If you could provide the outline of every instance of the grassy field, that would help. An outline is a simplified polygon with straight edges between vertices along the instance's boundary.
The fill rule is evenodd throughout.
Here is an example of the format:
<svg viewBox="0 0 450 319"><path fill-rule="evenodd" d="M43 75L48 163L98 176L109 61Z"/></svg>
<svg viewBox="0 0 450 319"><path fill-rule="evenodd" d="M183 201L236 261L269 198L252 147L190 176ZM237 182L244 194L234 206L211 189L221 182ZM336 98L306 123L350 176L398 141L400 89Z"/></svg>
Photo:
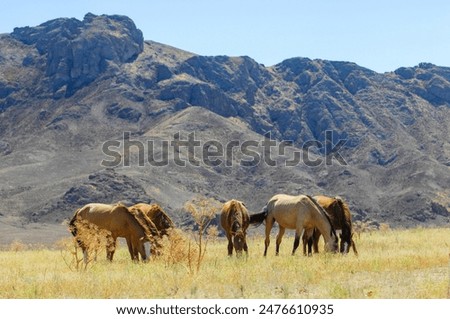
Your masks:
<svg viewBox="0 0 450 319"><path fill-rule="evenodd" d="M249 238L249 258L226 257L226 242L222 239L213 239L208 242L206 253L198 271L190 269L185 259L178 263L169 262L167 258L160 257L147 263L132 263L123 245L116 253L114 263L108 263L102 255L84 270L76 270L71 263L70 238L59 244L60 248L30 248L18 243L0 251L0 298L290 298L449 298L449 276L450 228L433 229L388 230L363 233L356 240L359 256L354 256L352 252L347 256L320 253L311 257L304 257L299 250L297 255L291 256L293 237L284 237L279 257L274 256L275 233L272 236L268 256L263 258L263 238L255 236Z"/></svg>

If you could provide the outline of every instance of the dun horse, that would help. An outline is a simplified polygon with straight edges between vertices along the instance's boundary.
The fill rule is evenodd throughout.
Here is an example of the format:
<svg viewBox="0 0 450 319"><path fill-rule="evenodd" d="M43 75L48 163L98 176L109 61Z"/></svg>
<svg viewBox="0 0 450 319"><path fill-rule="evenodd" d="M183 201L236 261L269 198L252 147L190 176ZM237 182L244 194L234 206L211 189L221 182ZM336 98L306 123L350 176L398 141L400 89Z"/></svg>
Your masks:
<svg viewBox="0 0 450 319"><path fill-rule="evenodd" d="M351 214L347 204L339 197L333 197L335 198L319 195L313 198L324 208L333 225L336 230L341 230L340 239L340 252L346 254L348 253L351 247L356 256L358 253L353 238ZM305 232L303 236L303 250L306 255L306 245L308 245L308 254L311 254L311 245L315 253L318 253L318 244L321 234L320 230L316 229L312 231Z"/></svg>
<svg viewBox="0 0 450 319"><path fill-rule="evenodd" d="M270 232L275 222L279 223L279 232L276 239L276 255L278 255L281 242L286 229L295 229L295 239L292 254L294 254L299 245L300 237L304 229L311 229L316 228L320 230L324 237L326 250L332 252L337 252L337 237L334 229L327 215L321 206L312 197L304 195L294 196L283 194L278 194L271 198L265 207L262 213L250 215L250 224L261 224L264 220L266 224L265 237L265 245L264 256L266 256L268 247L270 243Z"/></svg>
<svg viewBox="0 0 450 319"><path fill-rule="evenodd" d="M83 231L85 228L84 222L90 225L95 225L99 230L104 230L108 233L107 248L107 259L112 261L116 246L117 237L124 237L127 241L130 255L133 260L139 260L139 253L145 261L148 257L144 245L145 241L152 241L152 235L149 227L136 216L136 212L132 212L125 206L121 204L111 205L95 203L91 203L77 210L74 215L69 224L71 233L76 238L79 245L82 248L85 262L87 262L89 241L93 239L83 235Z"/></svg>
<svg viewBox="0 0 450 319"><path fill-rule="evenodd" d="M234 248L237 256L241 255L243 249L248 255L248 248L246 240L246 232L249 225L250 218L247 210L244 204L237 200L232 199L224 204L221 213L221 227L225 230L226 236L228 240L228 255L231 256Z"/></svg>

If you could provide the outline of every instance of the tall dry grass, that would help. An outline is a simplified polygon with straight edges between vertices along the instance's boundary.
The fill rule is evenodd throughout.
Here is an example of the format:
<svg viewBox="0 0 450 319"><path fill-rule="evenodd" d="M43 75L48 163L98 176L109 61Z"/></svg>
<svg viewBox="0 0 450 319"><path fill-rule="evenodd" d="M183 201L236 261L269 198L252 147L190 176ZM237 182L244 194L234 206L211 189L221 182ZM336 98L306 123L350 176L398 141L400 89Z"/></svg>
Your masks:
<svg viewBox="0 0 450 319"><path fill-rule="evenodd" d="M449 274L450 228L397 230L387 228L382 231L363 232L356 239L359 252L358 258L351 253L346 256L321 253L312 257L305 257L300 254L291 257L293 238L286 235L281 246L280 256L276 257L274 244L275 234L272 234L272 243L266 258L262 257L264 245L262 237L249 236L249 258L227 257L226 241L220 238L210 239L199 271L189 271L188 260L196 255L189 257L187 246L193 239L185 234L179 234L178 241L162 255L145 264L132 262L124 244L119 248L112 263L106 261L106 252L102 252L85 270L70 268L65 260L72 254L73 244L70 235L55 248L28 249L25 244L15 243L13 247L0 251L0 298L449 298ZM173 256L167 255L170 250Z"/></svg>

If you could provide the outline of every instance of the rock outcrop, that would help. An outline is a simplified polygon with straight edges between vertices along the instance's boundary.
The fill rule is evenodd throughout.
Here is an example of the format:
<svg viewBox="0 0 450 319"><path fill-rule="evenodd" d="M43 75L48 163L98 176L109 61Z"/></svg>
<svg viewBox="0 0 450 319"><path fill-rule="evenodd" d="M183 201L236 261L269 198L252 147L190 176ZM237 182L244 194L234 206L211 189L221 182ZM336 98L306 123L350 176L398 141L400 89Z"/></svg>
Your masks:
<svg viewBox="0 0 450 319"><path fill-rule="evenodd" d="M111 64L118 64L132 62L143 50L143 34L128 17L116 15L112 16L87 14L82 21L72 18L63 18L52 20L35 27L29 27L15 28L12 37L26 44L35 46L40 55L44 55L46 59L45 74L50 78L51 92L57 92L63 89L64 96L68 97L80 88L89 84L109 68ZM29 59L24 61L24 65L32 63Z"/></svg>

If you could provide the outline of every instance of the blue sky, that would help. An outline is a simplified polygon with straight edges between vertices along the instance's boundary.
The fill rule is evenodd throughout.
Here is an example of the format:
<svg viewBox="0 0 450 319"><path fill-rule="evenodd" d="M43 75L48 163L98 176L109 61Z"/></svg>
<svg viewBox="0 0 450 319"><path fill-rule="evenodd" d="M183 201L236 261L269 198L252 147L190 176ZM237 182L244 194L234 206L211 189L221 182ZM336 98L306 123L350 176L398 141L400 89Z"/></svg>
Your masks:
<svg viewBox="0 0 450 319"><path fill-rule="evenodd" d="M252 0L158 0L138 1L100 0L46 1L2 0L0 7L0 33L11 33L14 27L38 25L48 20L61 17L74 17L81 20L88 11L97 14L120 14L129 16L143 32L145 40L153 40L202 55L226 55L235 56L246 55L267 66L275 64L292 57L303 57L353 62L378 72L392 71L402 66L414 66L421 62L428 62L443 66L450 66L450 0L429 0L425 1L411 0Z"/></svg>

